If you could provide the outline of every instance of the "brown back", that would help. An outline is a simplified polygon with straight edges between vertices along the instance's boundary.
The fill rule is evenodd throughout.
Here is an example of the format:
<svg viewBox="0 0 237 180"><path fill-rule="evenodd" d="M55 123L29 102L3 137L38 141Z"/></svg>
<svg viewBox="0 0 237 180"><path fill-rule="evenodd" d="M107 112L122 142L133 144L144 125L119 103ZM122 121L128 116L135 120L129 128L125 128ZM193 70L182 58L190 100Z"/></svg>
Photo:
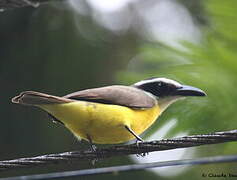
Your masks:
<svg viewBox="0 0 237 180"><path fill-rule="evenodd" d="M153 95L149 95L143 91L134 87L128 86L123 86L115 85L113 86L109 86L98 88L89 89L76 92L64 96L64 98L67 98L76 100L80 100L84 101L101 103L108 104L112 104L124 106L134 108L149 108L153 107L156 103L156 98L151 96Z"/></svg>

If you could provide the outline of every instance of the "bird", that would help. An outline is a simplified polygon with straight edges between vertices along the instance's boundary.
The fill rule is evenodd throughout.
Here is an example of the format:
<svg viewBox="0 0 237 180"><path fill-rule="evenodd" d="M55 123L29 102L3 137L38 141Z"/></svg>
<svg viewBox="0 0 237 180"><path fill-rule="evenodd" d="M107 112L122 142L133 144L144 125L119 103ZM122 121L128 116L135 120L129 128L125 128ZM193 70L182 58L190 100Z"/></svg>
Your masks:
<svg viewBox="0 0 237 180"><path fill-rule="evenodd" d="M80 140L82 139L87 141L91 144L117 144L127 142L131 140L142 141L144 140L139 136L150 127L167 108L170 105L180 99L190 96L206 96L206 93L202 90L198 88L182 84L174 80L161 77L154 77L145 79L128 86L124 85L113 85L83 90L78 91L61 97L33 91L25 91L11 99L13 103L38 107L45 111L53 120L62 124L68 129Z"/></svg>

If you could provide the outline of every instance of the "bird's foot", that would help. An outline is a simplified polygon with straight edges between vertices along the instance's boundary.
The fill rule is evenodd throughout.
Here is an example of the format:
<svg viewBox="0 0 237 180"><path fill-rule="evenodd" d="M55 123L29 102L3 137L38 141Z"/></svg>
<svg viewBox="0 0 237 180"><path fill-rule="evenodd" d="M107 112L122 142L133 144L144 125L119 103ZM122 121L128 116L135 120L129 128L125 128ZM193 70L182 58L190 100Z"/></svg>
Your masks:
<svg viewBox="0 0 237 180"><path fill-rule="evenodd" d="M99 159L97 151L97 147L93 144L90 144L90 151L96 156L92 159L91 160L91 164L94 166Z"/></svg>
<svg viewBox="0 0 237 180"><path fill-rule="evenodd" d="M140 147L140 143L143 143L145 141L142 139L137 139L136 141L136 145L139 150ZM144 152L142 153L137 153L136 156L139 157L144 157L150 153L148 152Z"/></svg>
<svg viewBox="0 0 237 180"><path fill-rule="evenodd" d="M94 145L91 138L88 134L87 137L87 138L89 142L90 147L90 151L96 156L91 160L91 164L94 166L99 159L99 154L98 156L97 148L95 144Z"/></svg>
<svg viewBox="0 0 237 180"><path fill-rule="evenodd" d="M96 153L97 149L96 145L92 144L90 144L90 150L95 153Z"/></svg>

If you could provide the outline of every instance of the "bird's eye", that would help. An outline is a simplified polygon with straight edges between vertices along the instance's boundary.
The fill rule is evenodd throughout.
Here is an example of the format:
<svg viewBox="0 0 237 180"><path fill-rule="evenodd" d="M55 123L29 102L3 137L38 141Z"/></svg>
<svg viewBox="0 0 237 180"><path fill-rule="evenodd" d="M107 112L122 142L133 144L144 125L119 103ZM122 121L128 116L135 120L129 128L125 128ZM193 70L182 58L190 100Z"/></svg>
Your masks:
<svg viewBox="0 0 237 180"><path fill-rule="evenodd" d="M162 82L158 82L158 86L161 87L162 86Z"/></svg>

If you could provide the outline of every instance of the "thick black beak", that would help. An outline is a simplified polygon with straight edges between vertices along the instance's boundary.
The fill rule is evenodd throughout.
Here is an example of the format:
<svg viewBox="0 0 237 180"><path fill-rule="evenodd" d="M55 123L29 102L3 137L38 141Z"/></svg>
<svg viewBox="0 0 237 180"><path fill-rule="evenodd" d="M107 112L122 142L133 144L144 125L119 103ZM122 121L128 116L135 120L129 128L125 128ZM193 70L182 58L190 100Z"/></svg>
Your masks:
<svg viewBox="0 0 237 180"><path fill-rule="evenodd" d="M200 89L195 87L184 85L182 85L182 86L176 89L174 93L175 95L184 96L206 96L206 93Z"/></svg>

